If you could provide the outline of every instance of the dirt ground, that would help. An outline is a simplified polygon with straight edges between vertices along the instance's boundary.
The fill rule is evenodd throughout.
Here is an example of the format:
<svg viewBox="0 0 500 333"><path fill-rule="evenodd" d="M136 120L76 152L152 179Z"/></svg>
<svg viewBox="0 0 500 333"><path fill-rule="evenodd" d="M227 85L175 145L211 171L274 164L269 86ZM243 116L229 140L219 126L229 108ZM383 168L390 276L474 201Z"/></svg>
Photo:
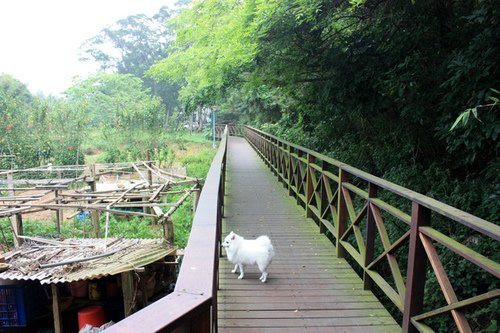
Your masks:
<svg viewBox="0 0 500 333"><path fill-rule="evenodd" d="M23 213L23 220L34 220L47 221L51 221L56 219L56 212L51 210L44 210L39 212L29 213ZM42 197L38 203L45 203L49 202L54 199L54 192L50 192L50 193ZM63 210L63 219L72 214L76 213L76 210ZM22 193L24 194L37 194L45 192L43 191L30 190Z"/></svg>

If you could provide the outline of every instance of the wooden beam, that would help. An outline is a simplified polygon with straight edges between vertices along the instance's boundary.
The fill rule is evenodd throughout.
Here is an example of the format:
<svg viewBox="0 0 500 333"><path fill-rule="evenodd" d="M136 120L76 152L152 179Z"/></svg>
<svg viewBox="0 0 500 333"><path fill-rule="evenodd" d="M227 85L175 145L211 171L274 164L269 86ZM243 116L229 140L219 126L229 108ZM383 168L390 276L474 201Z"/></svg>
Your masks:
<svg viewBox="0 0 500 333"><path fill-rule="evenodd" d="M129 271L121 273L121 278L122 290L124 302L124 314L126 318L135 312L134 289L134 277L132 271Z"/></svg>
<svg viewBox="0 0 500 333"><path fill-rule="evenodd" d="M419 227L430 225L431 211L417 202L413 202L412 207L411 224L408 261L407 278L406 292L405 293L402 332L416 333L417 329L411 324L411 317L421 314L423 308L424 286L425 288L427 256L419 236Z"/></svg>
<svg viewBox="0 0 500 333"><path fill-rule="evenodd" d="M420 233L420 238L428 257L437 279L445 298L448 305L459 302L455 293L452 285L445 271L438 254L430 238ZM454 319L458 329L460 333L471 333L472 330L465 316L461 311L455 310L451 310L451 313Z"/></svg>
<svg viewBox="0 0 500 333"><path fill-rule="evenodd" d="M63 213L61 209L57 209L56 212L56 228L58 233L60 233L61 223L63 220ZM56 189L54 192L55 198L55 202L58 206L60 203L59 194L59 190Z"/></svg>
<svg viewBox="0 0 500 333"><path fill-rule="evenodd" d="M344 258L345 254L345 250L341 244L341 237L345 232L347 228L347 221L348 215L347 206L345 200L342 189L343 183L348 181L348 175L343 169L339 168L338 198L337 207L337 219L336 230L337 232L335 236L336 240L336 254L338 258Z"/></svg>
<svg viewBox="0 0 500 333"><path fill-rule="evenodd" d="M91 218L92 224L94 228L94 236L97 238L101 237L100 236L100 215L99 211L95 210L91 210ZM90 172L92 179L92 180L89 184L91 188L92 192L96 192L96 166L97 165L93 164L90 167Z"/></svg>
<svg viewBox="0 0 500 333"><path fill-rule="evenodd" d="M23 225L22 214L15 214L15 215L11 217L11 224L13 229L14 235L14 246L17 247L21 246L24 242L22 238L18 237L23 235Z"/></svg>
<svg viewBox="0 0 500 333"><path fill-rule="evenodd" d="M169 215L165 220L164 224L163 225L164 234L164 238L168 244L173 246L174 242L174 227L172 219Z"/></svg>
<svg viewBox="0 0 500 333"><path fill-rule="evenodd" d="M375 219L373 215L373 212L369 204L368 211L366 230L366 250L364 258L364 266L365 268L371 264L373 262L375 254L375 246L376 230ZM363 275L364 290L371 290L373 281L367 273L366 268ZM375 185L370 183L368 193L369 198L376 198L378 194L378 187Z"/></svg>
<svg viewBox="0 0 500 333"><path fill-rule="evenodd" d="M60 301L59 296L59 292L58 285L56 284L51 284L52 296L52 308L53 312L54 328L54 332L57 333L63 333L63 325L61 315Z"/></svg>

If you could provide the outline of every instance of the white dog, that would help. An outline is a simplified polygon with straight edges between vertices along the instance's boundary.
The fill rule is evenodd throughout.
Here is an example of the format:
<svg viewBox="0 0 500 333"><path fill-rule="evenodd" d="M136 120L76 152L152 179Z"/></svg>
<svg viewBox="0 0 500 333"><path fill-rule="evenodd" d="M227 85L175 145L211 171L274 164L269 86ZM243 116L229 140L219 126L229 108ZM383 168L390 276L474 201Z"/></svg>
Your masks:
<svg viewBox="0 0 500 333"><path fill-rule="evenodd" d="M268 236L261 236L254 240L247 240L231 231L229 235L226 236L222 246L225 248L227 255L229 261L235 264L234 268L231 272L236 274L239 267L240 273L237 279L242 279L244 276L244 265L257 265L262 274L260 278L261 282L266 282L268 274L267 272L267 268L271 262L274 255L274 249Z"/></svg>

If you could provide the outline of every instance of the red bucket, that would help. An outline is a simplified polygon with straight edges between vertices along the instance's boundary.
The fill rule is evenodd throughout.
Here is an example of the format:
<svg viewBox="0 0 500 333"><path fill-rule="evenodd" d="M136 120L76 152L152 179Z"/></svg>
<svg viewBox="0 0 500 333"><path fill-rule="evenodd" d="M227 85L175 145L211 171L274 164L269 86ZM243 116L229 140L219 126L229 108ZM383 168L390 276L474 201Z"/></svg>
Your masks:
<svg viewBox="0 0 500 333"><path fill-rule="evenodd" d="M102 306L90 306L78 311L78 320L79 330L83 328L87 324L88 324L94 327L99 327L106 323L105 315Z"/></svg>

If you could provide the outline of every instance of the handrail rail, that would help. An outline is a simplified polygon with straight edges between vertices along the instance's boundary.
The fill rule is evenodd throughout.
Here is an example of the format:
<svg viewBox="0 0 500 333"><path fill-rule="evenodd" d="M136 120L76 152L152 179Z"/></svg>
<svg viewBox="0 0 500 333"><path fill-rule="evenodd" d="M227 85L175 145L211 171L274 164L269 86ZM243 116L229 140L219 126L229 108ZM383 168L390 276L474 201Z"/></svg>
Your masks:
<svg viewBox="0 0 500 333"><path fill-rule="evenodd" d="M281 139L257 129L247 126L247 128L260 134L264 137L281 142L286 145L294 148L337 167L341 168L354 176L358 177L400 196L410 200L415 201L424 206L432 210L440 213L455 221L470 227L497 240L500 240L500 226L492 224L485 220L429 197L378 177L322 154Z"/></svg>
<svg viewBox="0 0 500 333"><path fill-rule="evenodd" d="M331 234L334 238L338 257L349 255L362 270L365 289L372 289L375 284L403 314L403 332L433 332L423 321L434 316L444 313L451 313L459 332L472 332L463 311L464 307L500 297L500 289L490 290L464 300L459 300L447 275L433 242L438 243L467 261L500 279L500 264L460 243L431 226L431 217L448 218L476 231L496 242L500 241L500 226L388 181L311 150L281 139L257 129L245 126L245 136L280 180L305 208L306 216L315 219L320 227L320 231ZM423 301L428 261L447 302L446 306L423 313ZM386 229L386 216L403 222L409 226L408 230L396 239ZM411 212L406 213L403 208L394 206L380 198L389 193L411 203ZM408 243L406 276L404 277L395 253ZM385 259L390 271L390 278L386 278L377 269ZM378 239L382 249L376 254L376 239ZM366 189L362 189L360 184L366 185Z"/></svg>
<svg viewBox="0 0 500 333"><path fill-rule="evenodd" d="M105 333L150 332L166 332L178 329L183 332L216 332L217 318L218 263L220 252L220 239L222 210L224 203L224 190L228 132L226 128L217 152L212 162L200 196L193 220L191 231L174 291L168 295L135 313L107 329Z"/></svg>
<svg viewBox="0 0 500 333"><path fill-rule="evenodd" d="M234 136L243 137L244 133L244 128L242 125L234 124L216 124L216 137L220 139L226 127L230 136Z"/></svg>

